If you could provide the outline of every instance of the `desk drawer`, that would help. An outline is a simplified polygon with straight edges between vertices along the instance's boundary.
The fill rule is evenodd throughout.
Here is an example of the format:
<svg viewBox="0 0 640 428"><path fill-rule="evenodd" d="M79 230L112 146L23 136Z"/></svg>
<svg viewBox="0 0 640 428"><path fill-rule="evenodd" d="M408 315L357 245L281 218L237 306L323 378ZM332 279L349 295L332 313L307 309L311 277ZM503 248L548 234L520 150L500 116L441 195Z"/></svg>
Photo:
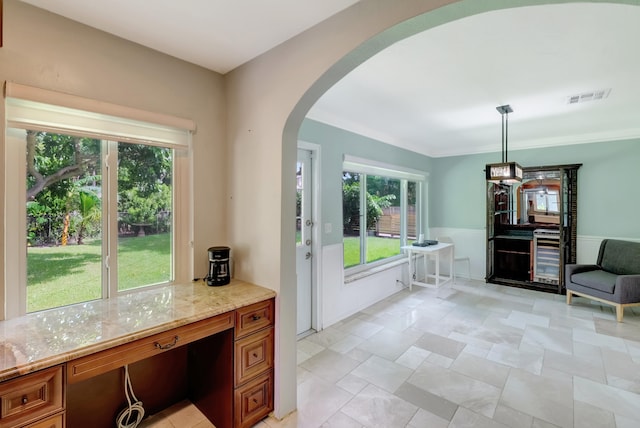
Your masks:
<svg viewBox="0 0 640 428"><path fill-rule="evenodd" d="M236 310L236 322L235 337L240 338L266 327L270 326L274 324L274 299L269 299L269 300L244 307Z"/></svg>
<svg viewBox="0 0 640 428"><path fill-rule="evenodd" d="M272 394L273 388L273 379L272 372L270 371L241 387L235 391L235 427L251 427L266 416L273 410L273 398Z"/></svg>
<svg viewBox="0 0 640 428"><path fill-rule="evenodd" d="M58 414L47 419L24 427L25 428L64 428L63 419L63 414Z"/></svg>
<svg viewBox="0 0 640 428"><path fill-rule="evenodd" d="M233 312L230 312L177 328L145 338L141 339L77 359L67 363L67 379L69 383L75 383L147 358L166 351L172 348L184 345L234 327Z"/></svg>
<svg viewBox="0 0 640 428"><path fill-rule="evenodd" d="M0 384L0 398L1 402L0 421L0 428L18 426L31 422L50 414L63 410L63 370L61 365L17 378Z"/></svg>
<svg viewBox="0 0 640 428"><path fill-rule="evenodd" d="M274 333L273 328L269 328L242 339L235 342L235 355L236 365L235 382L236 386L242 384L251 378L273 367L274 343Z"/></svg>

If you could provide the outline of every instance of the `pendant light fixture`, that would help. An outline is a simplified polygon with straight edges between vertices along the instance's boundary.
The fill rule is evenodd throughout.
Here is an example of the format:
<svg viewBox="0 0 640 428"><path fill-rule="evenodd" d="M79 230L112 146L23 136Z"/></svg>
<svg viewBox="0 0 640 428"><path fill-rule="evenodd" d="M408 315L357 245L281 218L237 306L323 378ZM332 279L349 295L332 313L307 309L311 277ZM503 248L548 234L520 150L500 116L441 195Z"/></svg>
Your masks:
<svg viewBox="0 0 640 428"><path fill-rule="evenodd" d="M486 165L486 180L492 182L510 184L522 181L523 172L521 166L515 162L509 162L507 157L508 151L508 114L514 111L513 110L510 105L497 106L496 109L502 116L502 159L501 163L489 164Z"/></svg>

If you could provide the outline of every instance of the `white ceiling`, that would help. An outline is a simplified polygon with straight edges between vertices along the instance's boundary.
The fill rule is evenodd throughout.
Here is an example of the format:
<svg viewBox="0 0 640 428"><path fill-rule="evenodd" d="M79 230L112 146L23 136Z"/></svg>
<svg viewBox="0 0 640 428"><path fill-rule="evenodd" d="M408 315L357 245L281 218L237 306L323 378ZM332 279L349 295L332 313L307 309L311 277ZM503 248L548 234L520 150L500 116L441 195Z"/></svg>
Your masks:
<svg viewBox="0 0 640 428"><path fill-rule="evenodd" d="M365 62L328 91L309 112L308 117L426 155L437 156L500 151L501 119L495 107L509 103L514 111L509 117L509 150L640 137L640 10L638 6L600 3L573 3L509 9L477 15L443 25L398 42ZM229 71L356 2L352 0L167 0L155 0L150 10L148 0L111 0L107 2L88 2L84 0L23 0L23 1L221 73ZM569 96L610 89L609 96L602 100L568 104Z"/></svg>
<svg viewBox="0 0 640 428"><path fill-rule="evenodd" d="M159 51L223 74L250 60L357 2L358 0L153 0L110 0L106 1L86 0L21 0L27 3Z"/></svg>

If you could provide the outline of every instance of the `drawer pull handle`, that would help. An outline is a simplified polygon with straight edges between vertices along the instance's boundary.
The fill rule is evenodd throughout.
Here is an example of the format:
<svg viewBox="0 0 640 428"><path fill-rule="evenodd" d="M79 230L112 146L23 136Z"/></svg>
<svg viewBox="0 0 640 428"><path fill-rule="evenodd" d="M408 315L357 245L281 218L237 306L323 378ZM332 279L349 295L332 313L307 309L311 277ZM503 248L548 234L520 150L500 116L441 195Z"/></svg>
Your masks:
<svg viewBox="0 0 640 428"><path fill-rule="evenodd" d="M255 353L252 354L254 358L257 358L258 357L257 353L253 352Z"/></svg>
<svg viewBox="0 0 640 428"><path fill-rule="evenodd" d="M160 343L156 342L155 341L154 346L158 349L162 350L166 350L170 349L176 345L179 339L179 336L175 335L174 338L173 342L169 343L165 345L161 345Z"/></svg>
<svg viewBox="0 0 640 428"><path fill-rule="evenodd" d="M255 398L254 398L251 400L255 403L253 404L257 404L258 402L259 401Z"/></svg>
<svg viewBox="0 0 640 428"><path fill-rule="evenodd" d="M28 397L25 395L24 395L21 400L23 406L24 405L28 403Z"/></svg>
<svg viewBox="0 0 640 428"><path fill-rule="evenodd" d="M251 321L257 321L261 319L261 316L260 316L256 314L254 314L251 319L253 320Z"/></svg>

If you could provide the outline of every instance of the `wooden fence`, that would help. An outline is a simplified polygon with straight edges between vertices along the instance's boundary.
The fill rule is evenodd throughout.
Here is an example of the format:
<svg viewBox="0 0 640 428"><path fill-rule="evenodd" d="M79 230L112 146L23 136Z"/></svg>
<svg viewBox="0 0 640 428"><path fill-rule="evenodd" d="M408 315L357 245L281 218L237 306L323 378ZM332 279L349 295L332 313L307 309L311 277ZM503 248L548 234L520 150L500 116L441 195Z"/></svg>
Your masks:
<svg viewBox="0 0 640 428"><path fill-rule="evenodd" d="M376 226L376 236L396 237L400 237L400 228L401 220L400 207L390 207L383 209L383 214L379 219ZM416 222L415 207L409 207L408 216L407 234L409 238L415 238L417 236L416 231Z"/></svg>

